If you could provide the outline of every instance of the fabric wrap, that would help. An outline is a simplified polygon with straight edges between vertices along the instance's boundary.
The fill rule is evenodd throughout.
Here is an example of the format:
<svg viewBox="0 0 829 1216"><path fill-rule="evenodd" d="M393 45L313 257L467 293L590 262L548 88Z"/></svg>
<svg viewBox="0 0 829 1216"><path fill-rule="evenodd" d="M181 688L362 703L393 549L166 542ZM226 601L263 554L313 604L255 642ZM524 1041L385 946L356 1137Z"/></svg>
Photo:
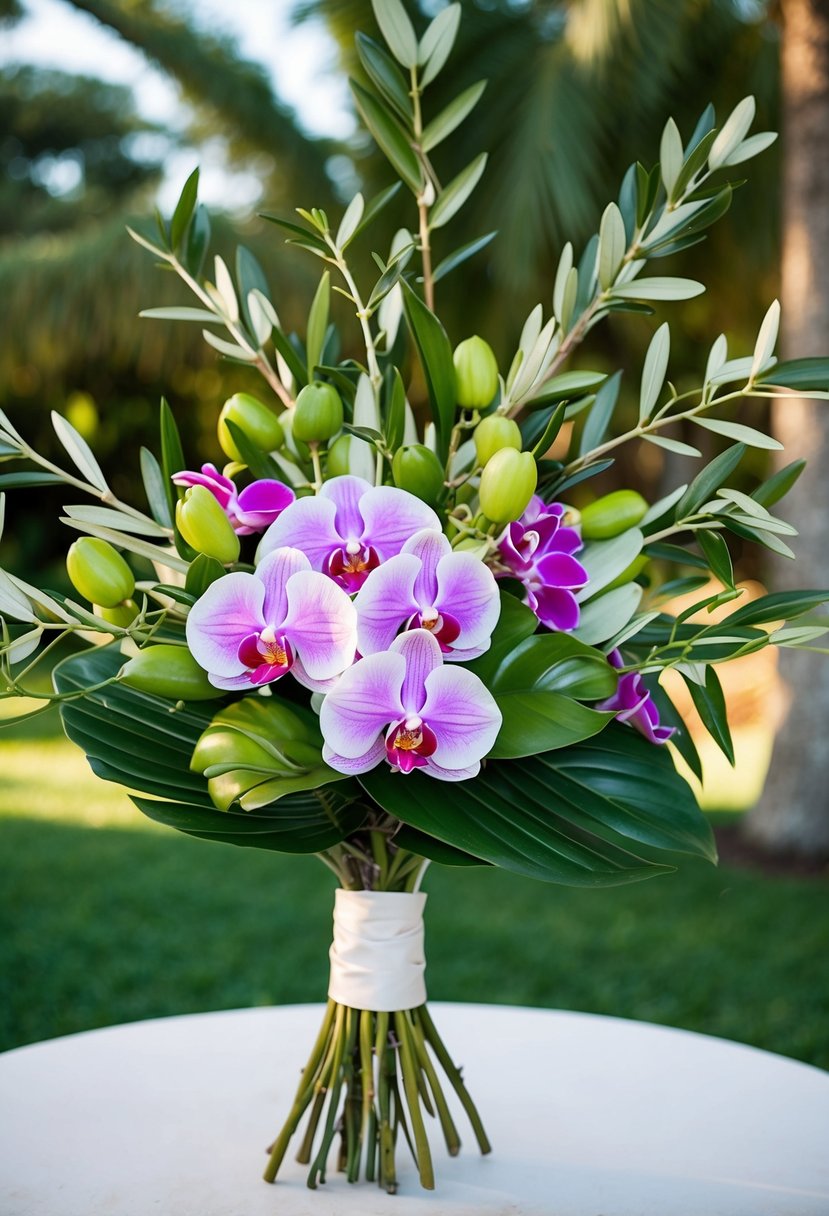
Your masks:
<svg viewBox="0 0 829 1216"><path fill-rule="evenodd" d="M330 951L331 968L328 996L338 1003L356 1009L384 1012L402 1011L420 1006L426 1002L423 910L427 896L423 893L405 893L337 890L335 894L333 942Z"/></svg>

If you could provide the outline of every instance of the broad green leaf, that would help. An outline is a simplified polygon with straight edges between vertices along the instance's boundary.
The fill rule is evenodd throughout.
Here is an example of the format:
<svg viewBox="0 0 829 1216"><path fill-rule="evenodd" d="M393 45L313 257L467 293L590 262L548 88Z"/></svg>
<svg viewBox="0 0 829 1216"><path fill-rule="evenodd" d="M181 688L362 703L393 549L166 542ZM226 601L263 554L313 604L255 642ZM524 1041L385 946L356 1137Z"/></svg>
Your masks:
<svg viewBox="0 0 829 1216"><path fill-rule="evenodd" d="M408 68L416 66L418 62L418 43L413 26L400 0L372 0L372 6L377 23L390 50L399 63Z"/></svg>
<svg viewBox="0 0 829 1216"><path fill-rule="evenodd" d="M674 197L674 187L679 177L683 164L683 148L681 136L673 118L669 118L663 130L660 145L660 163L662 179L669 199Z"/></svg>
<svg viewBox="0 0 829 1216"><path fill-rule="evenodd" d="M441 261L433 271L433 281L438 282L448 274L489 244L496 235L495 230L468 243L456 250Z"/></svg>
<svg viewBox="0 0 829 1216"><path fill-rule="evenodd" d="M443 109L424 129L420 142L422 149L427 152L434 148L452 133L470 114L482 95L487 85L487 81L483 80L467 88Z"/></svg>
<svg viewBox="0 0 829 1216"><path fill-rule="evenodd" d="M481 153L442 190L429 213L429 227L433 229L441 227L454 217L473 192L485 169L488 157L488 153Z"/></svg>
<svg viewBox="0 0 829 1216"><path fill-rule="evenodd" d="M712 432L723 435L751 447L769 450L782 450L783 445L774 438L746 425L723 420L713 419L698 415L694 420L696 424Z"/></svg>
<svg viewBox="0 0 829 1216"><path fill-rule="evenodd" d="M461 15L461 5L453 2L436 15L423 35L418 50L418 62L424 68L421 78L421 87L427 86L441 71L451 53L458 31Z"/></svg>
<svg viewBox="0 0 829 1216"><path fill-rule="evenodd" d="M690 516L720 488L739 464L746 451L745 444L737 443L720 454L703 469L691 483L677 506L676 519L684 519Z"/></svg>
<svg viewBox="0 0 829 1216"><path fill-rule="evenodd" d="M615 717L615 713L593 710L570 698L551 691L517 687L500 691L494 697L503 716L502 726L491 754L492 759L509 759L537 755L539 751L565 748L597 734Z"/></svg>
<svg viewBox="0 0 829 1216"><path fill-rule="evenodd" d="M639 420L640 424L649 418L657 401L665 380L670 350L670 328L666 321L656 331L649 345L644 362L640 392L639 411Z"/></svg>
<svg viewBox="0 0 829 1216"><path fill-rule="evenodd" d="M606 587L628 568L641 551L644 543L644 536L639 528L630 528L612 539L588 542L578 556L579 561L588 573L589 580L586 586L577 596L580 600L588 600Z"/></svg>
<svg viewBox="0 0 829 1216"><path fill-rule="evenodd" d="M382 151L399 175L415 194L419 194L422 187L422 170L417 157L400 125L384 104L356 82L350 81L357 106L366 125Z"/></svg>
<svg viewBox="0 0 829 1216"><path fill-rule="evenodd" d="M631 282L612 286L611 295L617 298L636 300L662 300L669 301L689 299L701 294L705 289L704 285L694 280L675 277L653 277L635 280Z"/></svg>
<svg viewBox="0 0 829 1216"><path fill-rule="evenodd" d="M101 469L89 446L72 424L56 411L52 411L51 416L53 427L60 442L73 462L90 484L103 493L108 492L108 485Z"/></svg>
<svg viewBox="0 0 829 1216"><path fill-rule="evenodd" d="M436 799L432 780L417 772L400 781L384 765L359 778L372 797L391 813L454 847L518 873L548 881L581 886L617 885L661 872L642 858L629 853L621 842L695 854L712 860L716 858L711 832L686 783L677 774L667 750L649 744L629 728L613 724L595 738L558 751L514 761L490 761L475 780L454 784L451 799Z"/></svg>
<svg viewBox="0 0 829 1216"><path fill-rule="evenodd" d="M406 281L402 281L404 307L408 323L417 346L430 400L432 419L436 429L440 454L444 456L448 450L450 434L454 421L456 405L455 373L451 345L440 321L427 307Z"/></svg>
<svg viewBox="0 0 829 1216"><path fill-rule="evenodd" d="M319 364L328 325L330 302L330 272L326 270L322 275L311 306L308 319L306 344L307 356L307 373L309 382L313 379L315 367Z"/></svg>
<svg viewBox="0 0 829 1216"><path fill-rule="evenodd" d="M216 559L203 554L198 554L188 569L185 581L185 592L196 599L200 598L211 584L224 576L227 572L222 564Z"/></svg>
<svg viewBox="0 0 829 1216"><path fill-rule="evenodd" d="M621 266L627 245L624 222L618 206L611 201L607 206L602 216L599 235L598 270L599 284L603 290L611 287Z"/></svg>
<svg viewBox="0 0 829 1216"><path fill-rule="evenodd" d="M384 97L395 109L406 125L407 130L411 129L413 118L413 107L407 84L397 64L379 44L361 32L356 32L355 43L360 61L368 76Z"/></svg>
<svg viewBox="0 0 829 1216"><path fill-rule="evenodd" d="M605 642L616 634L627 624L637 611L642 597L642 589L637 583L632 582L603 593L580 607L580 623L574 632L574 636L589 645L593 646Z"/></svg>
<svg viewBox="0 0 829 1216"><path fill-rule="evenodd" d="M728 722L726 705L719 679L713 666L706 667L704 687L682 674L696 709L706 729L733 767L735 761L733 745Z"/></svg>
<svg viewBox="0 0 829 1216"><path fill-rule="evenodd" d="M196 207L199 178L199 170L197 166L186 180L172 217L170 225L170 244L173 251L178 252L180 244L186 233Z"/></svg>
<svg viewBox="0 0 829 1216"><path fill-rule="evenodd" d="M401 824L394 834L394 841L398 846L443 865L459 867L489 865L485 861L437 839L406 824Z"/></svg>

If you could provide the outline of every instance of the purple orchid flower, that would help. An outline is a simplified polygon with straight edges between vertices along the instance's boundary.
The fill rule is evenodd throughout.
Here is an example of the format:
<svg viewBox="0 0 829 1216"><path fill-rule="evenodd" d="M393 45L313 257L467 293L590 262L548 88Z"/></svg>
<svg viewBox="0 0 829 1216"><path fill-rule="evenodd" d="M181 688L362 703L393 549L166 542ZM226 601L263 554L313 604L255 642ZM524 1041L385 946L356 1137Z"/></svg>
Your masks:
<svg viewBox="0 0 829 1216"><path fill-rule="evenodd" d="M548 629L560 631L572 631L579 623L579 607L575 593L585 587L588 581L587 570L571 555L583 546L578 530L564 524L565 508L560 504L545 504L541 498L534 495L521 518L507 527L499 542L499 560L506 569L499 571L499 577L514 577L521 581L525 590L524 601Z"/></svg>
<svg viewBox="0 0 829 1216"><path fill-rule="evenodd" d="M657 707L645 686L641 674L636 672L627 672L620 677L617 689L613 696L594 706L599 710L616 712L617 720L628 724L638 730L653 744L664 744L675 732L675 728L660 725ZM614 668L622 668L625 664L620 652L617 648L609 653L608 660Z"/></svg>
<svg viewBox="0 0 829 1216"><path fill-rule="evenodd" d="M488 649L492 632L500 616L500 596L493 573L473 553L453 552L447 538L440 532L424 530L407 539L401 552L370 573L355 601L358 617L358 649L363 656L387 650L402 625L407 630L425 628L436 638L446 660L464 661L474 659Z"/></svg>
<svg viewBox="0 0 829 1216"><path fill-rule="evenodd" d="M210 491L220 504L236 532L241 535L247 535L266 530L295 499L294 491L279 481L268 479L257 480L239 492L233 481L219 472L213 464L202 464L201 472L185 470L173 475L172 480L177 485L187 487L201 485Z"/></svg>
<svg viewBox="0 0 829 1216"><path fill-rule="evenodd" d="M346 593L325 576L312 571L305 555L292 548L280 548L266 556L253 574L236 571L214 581L189 611L185 633L189 649L216 688L243 689L271 682L291 671L300 683L314 690L326 691L337 676L353 662L356 649L356 610Z"/></svg>
<svg viewBox="0 0 829 1216"><path fill-rule="evenodd" d="M407 773L418 767L432 777L449 781L468 779L479 772L481 759L492 749L503 719L492 695L475 675L466 669L443 665L440 645L432 633L418 628L395 638L387 651L366 656L345 672L321 705L320 724L324 738L323 759L336 770L351 774L367 772L385 759L394 770Z"/></svg>
<svg viewBox="0 0 829 1216"><path fill-rule="evenodd" d="M324 483L318 495L297 499L267 531L260 544L260 557L278 547L289 545L306 553L313 569L329 575L350 593L358 591L372 570L400 552L405 541L415 533L426 528L440 531L440 523L435 511L413 495L395 487L374 487L360 477L346 475L333 478Z"/></svg>

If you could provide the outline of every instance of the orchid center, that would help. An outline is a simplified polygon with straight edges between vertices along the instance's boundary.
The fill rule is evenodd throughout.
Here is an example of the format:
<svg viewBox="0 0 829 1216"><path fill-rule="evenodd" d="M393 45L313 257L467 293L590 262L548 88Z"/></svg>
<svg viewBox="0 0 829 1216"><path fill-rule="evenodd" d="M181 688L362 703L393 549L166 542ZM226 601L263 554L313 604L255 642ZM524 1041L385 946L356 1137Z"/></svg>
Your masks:
<svg viewBox="0 0 829 1216"><path fill-rule="evenodd" d="M358 591L372 570L379 566L380 560L374 548L355 540L349 540L344 547L335 549L328 558L328 574L335 579L350 593Z"/></svg>
<svg viewBox="0 0 829 1216"><path fill-rule="evenodd" d="M411 772L416 767L425 767L428 757L434 753L437 747L437 738L429 726L419 716L411 716L391 726L386 737L386 751L389 764L394 768L405 773Z"/></svg>
<svg viewBox="0 0 829 1216"><path fill-rule="evenodd" d="M279 678L287 672L293 664L294 658L292 648L284 635L277 635L272 627L268 626L259 633L248 635L239 645L238 658L248 669L248 677L252 684L266 683Z"/></svg>
<svg viewBox="0 0 829 1216"><path fill-rule="evenodd" d="M458 637L461 631L460 624L456 618L447 612L441 612L434 605L415 614L407 623L406 629L423 628L432 634L440 645L442 652L446 653L451 649L451 645Z"/></svg>

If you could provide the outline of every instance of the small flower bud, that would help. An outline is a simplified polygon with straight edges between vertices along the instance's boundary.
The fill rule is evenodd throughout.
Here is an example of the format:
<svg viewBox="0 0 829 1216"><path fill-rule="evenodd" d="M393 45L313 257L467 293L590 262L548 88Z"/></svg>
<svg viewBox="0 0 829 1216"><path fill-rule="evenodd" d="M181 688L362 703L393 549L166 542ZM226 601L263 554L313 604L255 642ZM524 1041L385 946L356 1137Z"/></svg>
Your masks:
<svg viewBox="0 0 829 1216"><path fill-rule="evenodd" d="M221 449L231 460L244 463L242 455L234 442L227 424L231 421L260 451L269 452L280 448L284 441L283 427L275 413L251 394L245 393L236 393L225 402L218 420L218 439Z"/></svg>
<svg viewBox="0 0 829 1216"><path fill-rule="evenodd" d="M134 599L129 599L114 607L108 607L93 603L93 610L97 616L114 625L125 628L132 624L139 612L138 606Z"/></svg>
<svg viewBox="0 0 829 1216"><path fill-rule="evenodd" d="M531 453L517 451L513 448L502 448L488 462L481 475L479 496L481 510L492 523L505 524L518 520L528 505L537 485L537 465Z"/></svg>
<svg viewBox="0 0 829 1216"><path fill-rule="evenodd" d="M170 644L154 644L146 647L124 665L120 673L121 680L129 686L143 692L177 701L215 699L223 694L209 682L207 675L186 647Z"/></svg>
<svg viewBox="0 0 829 1216"><path fill-rule="evenodd" d="M83 537L71 544L66 561L67 571L72 584L82 597L108 608L114 608L133 594L135 582L132 572L124 559L111 544L104 540L93 537Z"/></svg>
<svg viewBox="0 0 829 1216"><path fill-rule="evenodd" d="M616 536L639 523L648 509L648 504L638 492L631 490L618 490L602 497L590 504L581 511L581 528L583 537L587 539L608 539Z"/></svg>
<svg viewBox="0 0 829 1216"><path fill-rule="evenodd" d="M239 539L219 502L204 486L197 485L188 489L176 506L176 525L183 539L198 552L214 558L225 565L237 560L240 552Z"/></svg>
<svg viewBox="0 0 829 1216"><path fill-rule="evenodd" d="M315 381L302 389L297 398L293 416L293 438L309 443L320 443L332 438L341 430L343 423L343 405L338 392L331 384Z"/></svg>
<svg viewBox="0 0 829 1216"><path fill-rule="evenodd" d="M483 408L490 403L498 388L498 368L496 358L489 344L477 335L463 341L456 347L453 357L456 375L456 397L458 405L468 408Z"/></svg>
<svg viewBox="0 0 829 1216"><path fill-rule="evenodd" d="M520 429L515 421L504 416L495 414L484 418L475 429L473 436L479 466L484 467L496 452L506 447L521 451L523 444Z"/></svg>
<svg viewBox="0 0 829 1216"><path fill-rule="evenodd" d="M398 449L393 458L392 469L395 485L400 488L409 492L430 505L436 502L443 488L444 482L444 471L436 454L422 444L416 444Z"/></svg>
<svg viewBox="0 0 829 1216"><path fill-rule="evenodd" d="M352 436L348 434L343 434L338 437L328 450L326 461L326 470L328 477L347 475L351 472L349 461Z"/></svg>

